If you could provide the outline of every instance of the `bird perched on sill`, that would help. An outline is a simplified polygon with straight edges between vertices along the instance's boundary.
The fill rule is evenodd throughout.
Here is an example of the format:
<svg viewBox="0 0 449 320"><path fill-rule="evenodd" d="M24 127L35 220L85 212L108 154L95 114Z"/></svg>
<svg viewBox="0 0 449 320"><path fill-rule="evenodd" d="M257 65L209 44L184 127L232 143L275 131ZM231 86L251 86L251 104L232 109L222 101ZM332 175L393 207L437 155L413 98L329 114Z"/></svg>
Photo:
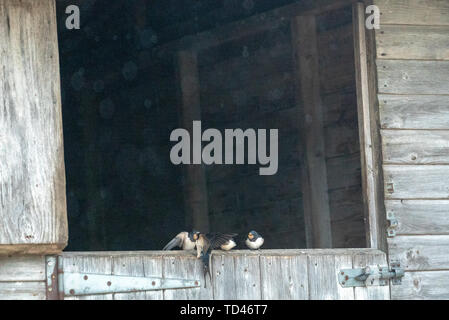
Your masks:
<svg viewBox="0 0 449 320"><path fill-rule="evenodd" d="M209 270L210 260L210 254L213 249L220 248L227 251L232 249L236 245L233 239L238 234L230 234L216 233L202 234L200 233L196 242L197 254L197 258L201 258L203 263L204 279L208 273L211 282L210 268ZM205 285L206 288L206 282Z"/></svg>
<svg viewBox="0 0 449 320"><path fill-rule="evenodd" d="M250 231L245 242L245 243L249 249L253 250L260 249L264 242L264 240L260 234L259 234L255 231Z"/></svg>
<svg viewBox="0 0 449 320"><path fill-rule="evenodd" d="M195 249L196 243L199 237L200 233L199 231L195 231L189 232L181 232L166 245L163 249L164 250L170 250L176 247L178 247L182 249L183 250L191 250Z"/></svg>

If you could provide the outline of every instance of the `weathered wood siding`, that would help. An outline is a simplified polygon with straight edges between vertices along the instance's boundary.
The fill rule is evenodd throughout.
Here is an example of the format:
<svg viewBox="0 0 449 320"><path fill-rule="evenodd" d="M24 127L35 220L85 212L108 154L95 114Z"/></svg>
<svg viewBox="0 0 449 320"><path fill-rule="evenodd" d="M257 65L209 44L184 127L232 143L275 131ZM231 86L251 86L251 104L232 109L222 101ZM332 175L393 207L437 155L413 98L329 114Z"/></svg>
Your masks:
<svg viewBox="0 0 449 320"><path fill-rule="evenodd" d="M42 253L59 252L65 247L67 240L67 227L61 109L59 76L58 45L55 8L55 0L26 0L22 1L8 0L0 0L0 132L0 253Z"/></svg>
<svg viewBox="0 0 449 320"><path fill-rule="evenodd" d="M399 260L407 272L402 286L392 286L392 299L449 299L449 287L446 280L449 274L449 194L449 36L449 2L438 0L399 0L393 1L377 0L373 2L381 9L381 27L376 33L378 80L378 97L381 127L386 211L394 213L399 222L397 236L389 239L389 260Z"/></svg>
<svg viewBox="0 0 449 320"><path fill-rule="evenodd" d="M175 251L169 252L156 251L148 252L82 252L62 253L64 272L78 272L160 277L167 278L183 278L201 281L201 287L197 288L126 293L117 293L105 295L95 295L65 298L86 300L97 299L145 299L149 300L158 299L170 300L175 299L201 300L244 299L296 299L301 300L314 299L389 299L389 287L343 288L339 285L337 275L340 268L363 267L370 264L386 265L386 253L371 249L319 249L315 250L263 250L255 252L241 250L228 252L213 251L211 267L212 285L208 277L203 278L202 263L192 253ZM206 280L206 288L203 287Z"/></svg>
<svg viewBox="0 0 449 320"><path fill-rule="evenodd" d="M0 259L0 300L41 300L46 299L45 270L45 256L2 256Z"/></svg>

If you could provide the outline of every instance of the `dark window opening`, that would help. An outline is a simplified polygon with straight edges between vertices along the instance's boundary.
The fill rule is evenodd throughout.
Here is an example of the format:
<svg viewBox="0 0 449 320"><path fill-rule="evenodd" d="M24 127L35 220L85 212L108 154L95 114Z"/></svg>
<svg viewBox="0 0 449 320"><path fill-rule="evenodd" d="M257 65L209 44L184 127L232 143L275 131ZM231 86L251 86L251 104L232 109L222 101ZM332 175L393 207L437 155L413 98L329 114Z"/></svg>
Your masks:
<svg viewBox="0 0 449 320"><path fill-rule="evenodd" d="M145 1L72 1L58 0L59 36L69 232L68 251L89 250L160 250L176 233L192 228L191 219L186 215L183 167L173 165L170 160L170 132L180 126L180 88L175 57L158 54L158 48L176 39L206 31L268 11L296 1ZM291 27L289 19L284 19L277 27L236 38L199 51L197 56L200 91L201 118L203 129L274 128L279 129L278 174L271 176L259 176L259 165L205 166L210 231L236 232L243 237L254 228L266 238L264 248L307 248L307 227L305 221L302 176L302 154L311 151L302 149L299 103L296 96ZM354 53L351 6L316 15L316 26L328 196L333 247L366 247L365 234L354 62ZM73 3L81 8L81 30L65 29L65 8Z"/></svg>

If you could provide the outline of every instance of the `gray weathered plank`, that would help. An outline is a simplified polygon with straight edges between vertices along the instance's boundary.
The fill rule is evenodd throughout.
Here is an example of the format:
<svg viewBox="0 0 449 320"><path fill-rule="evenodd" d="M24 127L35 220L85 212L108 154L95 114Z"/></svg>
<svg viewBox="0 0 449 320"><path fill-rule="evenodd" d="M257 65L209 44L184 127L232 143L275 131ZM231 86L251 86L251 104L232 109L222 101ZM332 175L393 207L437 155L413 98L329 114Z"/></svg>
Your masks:
<svg viewBox="0 0 449 320"><path fill-rule="evenodd" d="M423 235L430 234L434 235L441 234L449 234L449 200L386 200L385 204L387 212L392 212L398 221L398 225L395 232L399 235L403 234L412 235Z"/></svg>
<svg viewBox="0 0 449 320"><path fill-rule="evenodd" d="M202 285L198 288L180 289L172 290L170 289L164 290L164 300L176 300L180 299L189 300L208 300L213 298L212 287L208 275L205 280L203 276L203 266L201 260L196 258L196 256L191 253L190 255L174 256L164 256L163 261L163 268L164 278L179 278L195 280L199 280ZM206 280L206 289L204 286Z"/></svg>
<svg viewBox="0 0 449 320"><path fill-rule="evenodd" d="M425 26L381 25L381 29L376 31L377 59L424 59L449 60L449 26Z"/></svg>
<svg viewBox="0 0 449 320"><path fill-rule="evenodd" d="M434 61L412 60L378 60L378 87L379 93L410 94L449 94L449 61Z"/></svg>
<svg viewBox="0 0 449 320"><path fill-rule="evenodd" d="M352 268L352 255L310 255L308 258L309 295L309 299L314 300L354 300L354 288L343 288L338 282L338 270L348 268Z"/></svg>
<svg viewBox="0 0 449 320"><path fill-rule="evenodd" d="M391 298L394 300L435 300L439 299L444 300L449 300L449 271L430 271L426 272L406 272L401 285L391 285Z"/></svg>
<svg viewBox="0 0 449 320"><path fill-rule="evenodd" d="M214 254L212 261L212 271L211 275L213 280L213 289L214 299L218 300L237 299L236 292L236 283L234 280L233 276L235 273L235 267L234 260L233 256L229 255L218 254Z"/></svg>
<svg viewBox="0 0 449 320"><path fill-rule="evenodd" d="M137 256L132 256L112 257L112 275L133 276L137 276L141 277L145 276L143 260L143 256L135 255ZM115 300L145 300L146 296L145 292L139 291L141 292L121 293L114 293L113 298Z"/></svg>
<svg viewBox="0 0 449 320"><path fill-rule="evenodd" d="M354 290L356 300L390 300L390 290L389 286L370 286L368 287L355 287ZM385 252L378 251L371 254L355 254L353 257L353 268L362 268L367 266L374 265L387 266L387 261Z"/></svg>
<svg viewBox="0 0 449 320"><path fill-rule="evenodd" d="M46 289L45 282L0 282L0 300L46 300Z"/></svg>
<svg viewBox="0 0 449 320"><path fill-rule="evenodd" d="M308 300L308 283L307 260L307 255L285 256L276 256L260 255L261 281L262 281L261 288L262 300Z"/></svg>
<svg viewBox="0 0 449 320"><path fill-rule="evenodd" d="M384 130L381 131L382 137L383 155L384 163L389 164L449 164L449 131L437 130Z"/></svg>
<svg viewBox="0 0 449 320"><path fill-rule="evenodd" d="M45 281L45 256L0 256L0 281Z"/></svg>
<svg viewBox="0 0 449 320"><path fill-rule="evenodd" d="M445 199L449 198L449 165L388 165L384 165L384 182L385 186L384 190L386 199Z"/></svg>
<svg viewBox="0 0 449 320"><path fill-rule="evenodd" d="M142 255L143 262L144 266L144 276L149 277L149 276L156 277L163 277L163 259L161 255ZM147 291L145 297L146 300L163 300L163 291L158 290L154 291Z"/></svg>
<svg viewBox="0 0 449 320"><path fill-rule="evenodd" d="M402 267L406 270L414 271L421 270L435 270L448 269L449 263L449 235L420 235L418 236L398 236L388 239L389 249L389 257L390 261L396 260L400 262Z"/></svg>
<svg viewBox="0 0 449 320"><path fill-rule="evenodd" d="M376 0L372 2L379 7L381 12L381 24L399 24L422 25L449 25L449 3L444 0L393 0L395 1L387 0Z"/></svg>
<svg viewBox="0 0 449 320"><path fill-rule="evenodd" d="M258 256L248 255L245 254L241 255L234 255L235 271L234 278L236 290L236 298L239 300L251 300L249 299L260 300L261 298L260 268L260 260Z"/></svg>
<svg viewBox="0 0 449 320"><path fill-rule="evenodd" d="M364 216L366 227L366 236L368 247L379 249L386 251L387 247L385 239L385 216L380 212L383 212L383 198L381 192L382 183L381 168L381 145L379 131L378 114L376 98L377 92L376 85L377 81L376 74L375 47L375 35L373 31L367 30L365 23L366 17L365 7L363 3L359 2L352 5L353 19L355 70L355 78L357 94L357 105L360 148Z"/></svg>
<svg viewBox="0 0 449 320"><path fill-rule="evenodd" d="M382 128L391 129L449 129L449 99L447 96L429 95L395 95L382 94L378 95L381 124Z"/></svg>
<svg viewBox="0 0 449 320"><path fill-rule="evenodd" d="M60 252L67 244L67 225L61 108L57 29L54 0L44 0L40 1L26 0L18 2L13 0L0 0L0 29L6 31L1 33L0 78L0 135L2 143L0 150L0 234L0 253L49 253Z"/></svg>

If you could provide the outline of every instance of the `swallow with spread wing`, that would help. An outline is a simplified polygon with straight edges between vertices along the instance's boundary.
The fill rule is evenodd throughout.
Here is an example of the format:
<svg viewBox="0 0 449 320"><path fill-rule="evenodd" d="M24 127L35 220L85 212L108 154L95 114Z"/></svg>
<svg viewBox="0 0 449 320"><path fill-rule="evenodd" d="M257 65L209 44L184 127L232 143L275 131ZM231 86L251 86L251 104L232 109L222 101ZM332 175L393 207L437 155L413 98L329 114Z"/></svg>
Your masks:
<svg viewBox="0 0 449 320"><path fill-rule="evenodd" d="M204 277L206 280L206 274L208 274L211 282L211 277L209 268L210 260L210 254L213 249L221 248L223 250L231 250L236 245L233 239L237 234L210 233L208 234L199 234L198 238L196 241L197 254L197 258L201 258L203 263L204 273ZM206 281L205 286L206 288Z"/></svg>
<svg viewBox="0 0 449 320"><path fill-rule="evenodd" d="M163 249L164 250L170 250L176 247L178 247L182 249L183 250L191 250L195 249L196 243L199 237L200 233L201 232L195 231L191 231L193 232L181 232L166 245Z"/></svg>

